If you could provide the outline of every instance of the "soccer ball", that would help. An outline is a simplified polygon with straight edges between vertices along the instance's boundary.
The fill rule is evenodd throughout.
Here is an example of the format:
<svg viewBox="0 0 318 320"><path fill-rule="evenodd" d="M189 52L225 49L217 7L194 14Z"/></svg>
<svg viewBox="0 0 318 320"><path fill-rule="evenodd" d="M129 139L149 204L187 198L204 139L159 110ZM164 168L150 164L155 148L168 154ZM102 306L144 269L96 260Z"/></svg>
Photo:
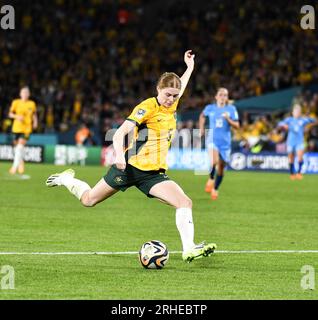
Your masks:
<svg viewBox="0 0 318 320"><path fill-rule="evenodd" d="M147 269L160 269L164 267L167 262L169 258L169 253L165 244L158 240L152 240L143 244L139 252L139 259L143 267Z"/></svg>

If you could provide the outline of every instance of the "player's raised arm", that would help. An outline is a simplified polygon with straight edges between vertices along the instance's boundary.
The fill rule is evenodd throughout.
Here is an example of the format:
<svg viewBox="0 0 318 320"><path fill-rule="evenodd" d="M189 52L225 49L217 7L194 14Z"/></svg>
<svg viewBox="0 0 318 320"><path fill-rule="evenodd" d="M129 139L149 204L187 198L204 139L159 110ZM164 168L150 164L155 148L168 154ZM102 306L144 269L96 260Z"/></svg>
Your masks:
<svg viewBox="0 0 318 320"><path fill-rule="evenodd" d="M186 63L187 67L186 71L184 73L181 77L181 89L179 95L180 98L182 96L187 85L191 75L194 68L194 59L195 55L192 52L192 50L189 50L185 52L184 57L184 62Z"/></svg>
<svg viewBox="0 0 318 320"><path fill-rule="evenodd" d="M118 169L123 170L126 168L126 162L124 154L124 140L125 136L135 128L136 124L132 121L126 120L117 130L114 135L113 140L113 144L115 152L115 159L114 163Z"/></svg>

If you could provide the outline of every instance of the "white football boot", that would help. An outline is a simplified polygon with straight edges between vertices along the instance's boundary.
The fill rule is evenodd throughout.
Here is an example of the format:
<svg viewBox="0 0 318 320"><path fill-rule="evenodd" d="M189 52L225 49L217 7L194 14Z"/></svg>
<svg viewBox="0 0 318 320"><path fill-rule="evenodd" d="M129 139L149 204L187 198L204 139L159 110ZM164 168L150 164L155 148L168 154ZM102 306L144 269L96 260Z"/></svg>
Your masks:
<svg viewBox="0 0 318 320"><path fill-rule="evenodd" d="M63 179L67 178L69 176L73 178L75 175L75 171L72 169L68 169L60 173L56 173L49 176L46 181L46 186L49 187L61 186L62 184Z"/></svg>

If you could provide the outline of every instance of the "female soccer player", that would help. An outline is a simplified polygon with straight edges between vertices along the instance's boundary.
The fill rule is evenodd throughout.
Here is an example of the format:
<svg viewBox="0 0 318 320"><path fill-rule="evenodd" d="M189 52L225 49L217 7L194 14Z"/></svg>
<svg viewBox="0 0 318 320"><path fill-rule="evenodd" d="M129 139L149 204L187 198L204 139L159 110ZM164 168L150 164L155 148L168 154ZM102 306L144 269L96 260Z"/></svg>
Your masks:
<svg viewBox="0 0 318 320"><path fill-rule="evenodd" d="M207 139L207 146L211 163L211 168L210 176L206 184L205 189L206 192L211 193L212 200L216 200L218 197L218 190L223 179L225 165L230 161L231 145L231 127L238 129L240 125L239 124L238 114L235 106L228 104L229 94L227 88L218 88L215 98L217 103L208 104L200 115L199 121L200 133L202 137L205 133L205 123L206 117L209 117L209 127ZM217 165L217 175L214 182L214 178L216 167Z"/></svg>
<svg viewBox="0 0 318 320"><path fill-rule="evenodd" d="M23 87L20 91L20 99L13 100L12 104L9 111L9 118L14 119L12 129L13 134L14 132L14 146L15 144L14 160L12 166L9 171L12 175L17 173L24 174L24 163L23 158L24 152L24 148L33 130L37 128L38 122L36 111L36 106L35 102L29 99L30 95L30 91L28 87Z"/></svg>
<svg viewBox="0 0 318 320"><path fill-rule="evenodd" d="M303 164L303 158L305 146L304 145L304 128L310 123L318 123L314 118L303 117L301 111L301 106L297 104L293 107L292 117L288 117L284 120L278 123L278 127L281 127L288 131L287 142L287 149L290 171L290 179L293 180L297 179L301 180L303 177L301 172ZM296 173L294 165L295 157L296 153L298 160L298 170Z"/></svg>
<svg viewBox="0 0 318 320"><path fill-rule="evenodd" d="M183 248L182 257L184 261L189 262L202 257L211 255L216 247L214 243L208 244L202 243L198 245L194 245L194 228L192 216L192 201L184 192L178 184L170 180L166 173L167 166L166 159L169 147L176 128L176 111L179 100L186 87L194 67L194 55L190 50L185 52L184 58L187 68L180 79L175 73L164 73L160 78L157 84L157 96L145 100L135 107L129 117L118 129L113 138L115 157L114 165L110 168L107 174L92 188L85 182L74 178L74 171L69 169L59 174L50 175L45 184L50 187L63 185L80 200L84 206L91 207L115 194L119 190L124 191L133 185L149 197L153 197L176 208L176 225L181 237ZM134 130L134 136L128 148L124 153L124 141L126 136L130 136Z"/></svg>

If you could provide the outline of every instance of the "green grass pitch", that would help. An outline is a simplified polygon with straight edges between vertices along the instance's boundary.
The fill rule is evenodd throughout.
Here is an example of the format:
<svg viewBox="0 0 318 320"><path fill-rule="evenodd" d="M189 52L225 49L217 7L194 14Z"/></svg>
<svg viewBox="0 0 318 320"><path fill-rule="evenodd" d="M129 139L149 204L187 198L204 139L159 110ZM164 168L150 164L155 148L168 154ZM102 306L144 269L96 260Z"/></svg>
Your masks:
<svg viewBox="0 0 318 320"><path fill-rule="evenodd" d="M318 253L229 253L223 251L264 250L318 250L318 176L306 175L303 181L290 181L287 174L246 172L227 172L220 190L219 200L213 203L204 192L205 176L197 176L191 171L169 171L169 176L180 184L193 201L196 243L204 240L217 243L219 251L210 257L201 259L189 264L184 263L178 253L172 254L165 268L161 270L147 270L142 268L136 254L118 255L0 255L0 266L9 265L15 269L15 289L7 290L0 288L0 299L209 299L318 299L318 275L315 290L306 290L301 287L301 280L304 275L300 269L305 265L310 265L318 271ZM175 224L175 210L153 199L149 199L135 188L119 193L93 208L85 208L64 188L46 188L44 182L48 175L66 168L49 165L27 165L27 174L31 175L31 180L14 180L7 175L10 163L0 163L0 252L106 252L138 251L142 243L148 240L157 239L165 243L170 251L181 251L181 244ZM75 167L76 176L92 185L105 173L105 167Z"/></svg>

